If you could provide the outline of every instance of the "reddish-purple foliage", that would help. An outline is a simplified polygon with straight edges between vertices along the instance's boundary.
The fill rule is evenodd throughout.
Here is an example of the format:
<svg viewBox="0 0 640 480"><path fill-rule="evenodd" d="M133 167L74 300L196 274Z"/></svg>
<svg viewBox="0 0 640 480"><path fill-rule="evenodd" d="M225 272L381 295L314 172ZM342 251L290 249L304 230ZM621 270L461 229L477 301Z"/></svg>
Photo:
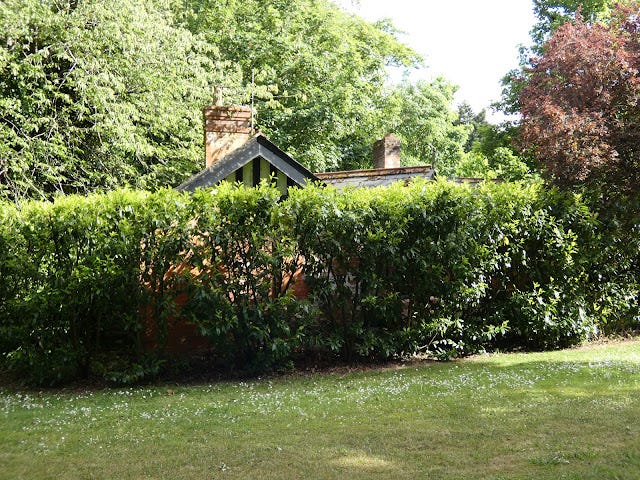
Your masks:
<svg viewBox="0 0 640 480"><path fill-rule="evenodd" d="M532 154L549 177L558 184L567 186L580 184L599 183L618 190L629 192L639 190L638 175L640 171L640 77L640 6L637 2L633 7L617 6L610 24L587 23L579 14L575 20L560 27L545 45L542 56L533 59L529 78L520 95L522 119L521 142L523 149Z"/></svg>

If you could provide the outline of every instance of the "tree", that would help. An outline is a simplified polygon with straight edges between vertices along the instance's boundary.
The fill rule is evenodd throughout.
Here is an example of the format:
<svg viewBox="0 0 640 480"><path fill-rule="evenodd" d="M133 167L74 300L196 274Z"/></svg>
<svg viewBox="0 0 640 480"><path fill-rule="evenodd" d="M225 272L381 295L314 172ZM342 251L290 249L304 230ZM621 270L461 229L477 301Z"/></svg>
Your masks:
<svg viewBox="0 0 640 480"><path fill-rule="evenodd" d="M495 106L502 111L511 115L519 114L520 109L519 101L521 90L526 81L531 58L542 53L543 46L557 28L574 18L578 12L591 23L598 22L606 24L611 18L612 6L617 3L629 4L634 0L533 0L533 11L538 21L533 27L530 33L533 42L531 46L520 46L519 50L520 58L520 66L506 74L502 80L502 99Z"/></svg>
<svg viewBox="0 0 640 480"><path fill-rule="evenodd" d="M610 16L612 6L616 3L620 3L620 0L533 0L534 13L538 20L531 32L531 36L534 42L534 48L538 51L554 31L561 26L573 19L579 11L583 18L592 23L598 21L606 21Z"/></svg>
<svg viewBox="0 0 640 480"><path fill-rule="evenodd" d="M465 152L469 152L473 147L473 145L482 141L482 133L489 124L486 119L486 112L483 108L478 114L474 112L470 104L466 102L462 102L458 107L458 118L455 123L457 125L467 125L469 129L469 134L467 140L464 145Z"/></svg>
<svg viewBox="0 0 640 480"><path fill-rule="evenodd" d="M604 186L613 191L633 192L639 190L640 158L640 113L638 106L640 95L640 16L640 7L636 4L633 8L617 6L610 25L586 22L579 14L574 21L559 27L544 46L542 56L533 59L527 82L520 96L522 113L521 143L526 152L532 155L553 181L564 186L587 184Z"/></svg>
<svg viewBox="0 0 640 480"><path fill-rule="evenodd" d="M454 174L456 165L462 157L470 129L468 125L458 123L458 113L451 107L456 88L442 77L431 81L405 82L395 87L386 98L383 110L385 114L387 130L399 135L403 141L403 162L411 164L432 164L442 176L450 176Z"/></svg>
<svg viewBox="0 0 640 480"><path fill-rule="evenodd" d="M178 3L178 10L183 13L185 25L195 34L203 34L209 43L216 46L223 59L239 67L245 88L234 92L232 88L227 88L231 101L249 102L249 92L254 91L258 127L280 146L312 170L350 168L370 161L370 147L376 137L385 133L382 128L385 118L381 108L386 91L387 65L416 66L422 61L417 53L397 40L395 31L389 22L369 23L358 17L344 12L331 2L324 0L198 0Z"/></svg>
<svg viewBox="0 0 640 480"><path fill-rule="evenodd" d="M106 189L125 184L151 188L173 182L195 171L201 162L201 106L205 103L211 86L220 81L221 74L215 63L215 50L185 29L175 26L173 14L163 0L145 0L135 3L125 0L87 0L82 2L55 0L8 0L0 3L0 197L18 200L26 197L51 198L57 194Z"/></svg>
<svg viewBox="0 0 640 480"><path fill-rule="evenodd" d="M486 120L486 114L485 109L476 114L468 103L464 102L458 106L458 119L454 124L459 125L465 125L469 130L469 135L464 147L464 153L460 159L454 166L453 175L462 177L500 178L506 180L515 180L530 179L532 175L531 169L524 160L513 151L512 137L513 129L509 122L498 125L493 125Z"/></svg>
<svg viewBox="0 0 640 480"><path fill-rule="evenodd" d="M423 85L388 87L387 65L410 67L421 65L419 54L397 40L397 32L387 20L372 24L343 11L327 0L88 0L9 0L0 3L0 197L15 200L30 197L50 199L60 194L105 190L124 185L149 189L178 184L203 166L201 106L210 103L213 86L223 85L227 103L255 103L257 127L311 170L342 169L370 166L371 143L396 127L404 137L409 155L421 162L433 162L443 168L455 161L466 138L462 127L452 125L456 116L450 107L454 88L442 80Z"/></svg>

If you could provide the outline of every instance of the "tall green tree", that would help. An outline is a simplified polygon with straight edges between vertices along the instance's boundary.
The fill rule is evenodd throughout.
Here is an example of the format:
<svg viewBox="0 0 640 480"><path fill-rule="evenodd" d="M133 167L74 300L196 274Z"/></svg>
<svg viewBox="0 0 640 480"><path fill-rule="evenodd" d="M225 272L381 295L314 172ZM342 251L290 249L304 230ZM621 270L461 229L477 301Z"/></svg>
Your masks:
<svg viewBox="0 0 640 480"><path fill-rule="evenodd" d="M484 109L477 113L476 113L468 102L463 102L457 107L458 118L455 123L457 124L466 125L469 129L469 134L466 142L464 145L464 150L468 152L472 149L473 145L481 141L484 128L489 125L488 121L486 119L486 112Z"/></svg>
<svg viewBox="0 0 640 480"><path fill-rule="evenodd" d="M216 46L222 57L240 68L245 88L239 91L227 88L230 100L249 102L249 92L253 89L257 111L257 125L278 144L313 170L349 168L369 160L371 142L382 133L386 113L381 110L386 93L387 65L397 65L410 67L420 65L420 57L397 39L394 28L387 22L372 24L345 12L327 0L200 0L180 2L178 8L186 25L196 34L204 34L208 42Z"/></svg>
<svg viewBox="0 0 640 480"><path fill-rule="evenodd" d="M456 88L442 77L431 81L405 82L393 88L386 98L385 112L387 128L400 136L403 141L403 161L408 164L432 164L440 174L447 176L455 174L455 167L464 154L464 146L471 130L469 125L458 123L458 114L452 105Z"/></svg>
<svg viewBox="0 0 640 480"><path fill-rule="evenodd" d="M407 68L421 65L421 57L397 39L397 33L387 20L372 24L345 12L327 0L140 0L7 0L0 4L0 197L16 200L29 197L50 199L59 194L84 192L124 185L150 189L177 184L202 167L202 106L211 102L212 86L223 85L227 103L254 103L258 128L312 170L346 169L370 166L371 143L394 129L403 137L410 162L433 163L445 170L457 161L467 136L451 107L454 88L442 79L414 85L389 86L387 68L390 64Z"/></svg>
<svg viewBox="0 0 640 480"><path fill-rule="evenodd" d="M215 50L189 31L175 25L174 14L165 0L85 0L80 2L59 0L6 0L0 4L0 196L16 200L27 197L50 198L58 194L103 189L125 184L150 188L175 181L196 169L201 157L201 125L200 110L212 85L220 81Z"/></svg>

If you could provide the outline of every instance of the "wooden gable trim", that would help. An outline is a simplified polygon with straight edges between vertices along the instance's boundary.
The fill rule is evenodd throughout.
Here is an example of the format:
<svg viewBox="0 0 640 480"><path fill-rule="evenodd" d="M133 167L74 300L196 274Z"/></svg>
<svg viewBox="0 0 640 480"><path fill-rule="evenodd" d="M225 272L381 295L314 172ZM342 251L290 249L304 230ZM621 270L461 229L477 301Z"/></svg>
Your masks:
<svg viewBox="0 0 640 480"><path fill-rule="evenodd" d="M198 188L208 188L234 174L237 181L239 170L242 175L242 170L246 168L251 169L252 178L251 185L258 185L255 181L257 172L258 184L262 171L259 159L263 158L274 168L270 167L270 171L276 170L281 172L287 177L286 184L301 186L310 181L318 181L317 177L287 154L281 150L260 133L251 139L243 146L226 156L218 162L195 175L176 188L180 191L194 191ZM242 180L246 179L249 175L243 175Z"/></svg>

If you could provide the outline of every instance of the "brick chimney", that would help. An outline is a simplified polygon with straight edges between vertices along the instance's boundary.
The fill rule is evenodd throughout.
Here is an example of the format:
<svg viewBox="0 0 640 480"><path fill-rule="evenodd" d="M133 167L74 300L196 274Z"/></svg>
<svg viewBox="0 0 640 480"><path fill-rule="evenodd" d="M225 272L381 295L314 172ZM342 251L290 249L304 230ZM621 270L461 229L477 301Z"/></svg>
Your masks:
<svg viewBox="0 0 640 480"><path fill-rule="evenodd" d="M388 134L383 138L375 142L373 146L373 160L374 168L378 169L393 168L400 168L400 139L392 134Z"/></svg>
<svg viewBox="0 0 640 480"><path fill-rule="evenodd" d="M205 145L205 166L209 167L233 151L245 144L251 138L251 107L247 106L229 106L216 105L203 107L204 119Z"/></svg>

